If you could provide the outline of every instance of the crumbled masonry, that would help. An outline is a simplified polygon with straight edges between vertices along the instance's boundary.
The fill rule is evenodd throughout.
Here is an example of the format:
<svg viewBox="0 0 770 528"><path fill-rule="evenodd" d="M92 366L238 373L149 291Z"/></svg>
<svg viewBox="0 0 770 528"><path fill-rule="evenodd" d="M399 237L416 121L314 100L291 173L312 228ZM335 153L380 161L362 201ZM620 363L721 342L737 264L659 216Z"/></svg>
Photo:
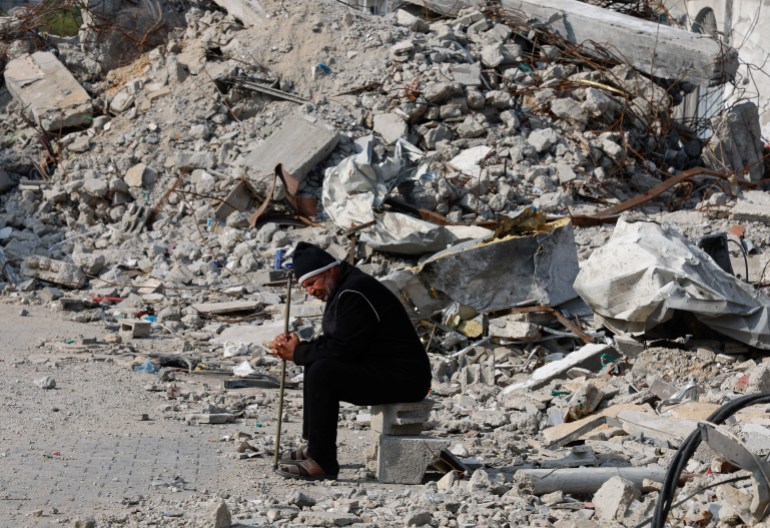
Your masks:
<svg viewBox="0 0 770 528"><path fill-rule="evenodd" d="M45 326L44 313L89 327L98 337L49 337L1 364L0 393L12 417L7 442L24 433L16 399L34 389L29 401L75 424L80 417L54 406L54 398L75 398L73 370L113 371L143 389L139 407L91 410L130 418L130 434L80 428L95 448L163 440L155 426L184 431L164 474L102 478L98 507L59 511L60 479L84 460L56 449L57 428L29 443L30 457L1 446L0 458L13 469L44 461L63 462L36 484L0 478L0 510L18 527L46 521L84 526L269 526L638 527L668 495L664 480L681 444L711 415L741 396L770 392L766 312L770 305L770 205L757 106L746 98L706 123L676 120L696 82L715 83L735 75L733 51L701 35L688 39L687 57L721 57L726 68L674 68L678 54L655 65L655 78L643 72L644 52L621 63L598 41L585 50L561 26L584 15L575 8L551 24L528 2L460 2L436 1L437 13L407 1L392 13L372 14L333 0L306 3L275 0L158 0L127 2L82 2L84 23L74 37L59 37L35 27L34 6L0 17L0 129L0 310L10 303L22 324ZM283 330L291 249L300 241L311 242L381 279L406 305L432 361L434 384L426 402L393 408L341 407L339 482L290 484L271 472L281 366L266 344ZM767 526L756 476L694 493L720 480L750 475L703 445L687 460L677 501L694 494L667 515L671 527ZM764 460L770 445L766 402L746 407L716 426ZM288 365L284 450L301 445L302 370ZM306 340L318 334L324 305L296 289L291 302L290 327ZM188 446L212 452L195 480L181 469ZM213 467L237 476L238 488L216 488L205 474ZM723 254L715 256L702 242L714 236ZM85 485L65 493L71 506ZM123 483L137 493L121 497Z"/></svg>

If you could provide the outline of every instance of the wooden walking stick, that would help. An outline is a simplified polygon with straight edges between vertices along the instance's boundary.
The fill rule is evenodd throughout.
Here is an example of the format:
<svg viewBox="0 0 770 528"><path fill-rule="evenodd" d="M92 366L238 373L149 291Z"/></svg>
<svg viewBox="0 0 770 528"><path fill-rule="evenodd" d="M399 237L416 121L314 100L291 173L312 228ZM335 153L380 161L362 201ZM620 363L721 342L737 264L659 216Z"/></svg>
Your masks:
<svg viewBox="0 0 770 528"><path fill-rule="evenodd" d="M277 431L275 440L274 459L273 469L276 470L278 467L283 413L283 405L285 389L286 363L286 359L282 359L280 385L280 391L278 411ZM293 279L293 273L289 270L286 294L286 305L284 327L284 334L289 334L291 299L291 291Z"/></svg>

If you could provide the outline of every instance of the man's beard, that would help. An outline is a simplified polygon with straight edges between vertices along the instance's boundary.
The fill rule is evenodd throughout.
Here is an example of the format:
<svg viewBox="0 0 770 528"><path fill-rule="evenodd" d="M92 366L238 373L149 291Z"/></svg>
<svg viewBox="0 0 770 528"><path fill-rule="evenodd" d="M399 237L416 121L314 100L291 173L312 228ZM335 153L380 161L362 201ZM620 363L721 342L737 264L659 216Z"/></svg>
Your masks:
<svg viewBox="0 0 770 528"><path fill-rule="evenodd" d="M327 301L329 297L331 292L335 285L335 280L331 277L326 277L323 279L324 291L323 296L319 297L323 302Z"/></svg>

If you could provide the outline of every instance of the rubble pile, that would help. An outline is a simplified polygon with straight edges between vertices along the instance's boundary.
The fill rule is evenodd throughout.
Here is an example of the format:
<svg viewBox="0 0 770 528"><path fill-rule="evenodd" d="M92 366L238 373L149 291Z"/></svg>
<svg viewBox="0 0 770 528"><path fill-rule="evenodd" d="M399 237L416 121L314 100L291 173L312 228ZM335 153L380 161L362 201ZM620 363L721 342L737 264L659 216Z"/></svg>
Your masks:
<svg viewBox="0 0 770 528"><path fill-rule="evenodd" d="M661 485L681 443L724 404L742 395L770 392L763 309L770 304L759 286L766 286L767 196L760 189L745 193L739 184L763 178L758 164L741 173L744 161L762 159L762 142L752 127L745 137L707 143L671 117L682 96L680 83L645 77L628 65L599 62L528 19L502 11L467 9L455 17L430 17L416 9L375 16L324 0L311 8L264 0L259 15L235 15L206 2L147 2L110 13L87 9L79 36L38 41L12 31L4 44L5 85L0 94L0 121L5 131L0 156L0 290L23 303L49 303L80 321L104 324L105 341L73 345L128 357L135 374L155 376L146 388L165 397L164 416L198 426L272 419L264 414L278 396L270 391L241 396L237 388L277 388L278 361L263 346L283 328L286 251L303 239L354 262L398 291L412 312L434 366L433 410L425 431L448 442L454 468L439 467L427 484L401 492L337 483L279 500L269 487L222 503L206 493L175 506L227 527L230 514L244 524L462 526L638 526L670 491ZM695 494L668 518L675 525L721 526L759 521L764 507L751 502L748 479ZM770 432L762 403L739 411L725 429L765 458ZM735 469L736 462L699 448L687 462L684 493L695 492ZM272 439L244 433L227 439L237 460L272 456ZM292 306L293 325L305 339L315 334L323 305L302 298ZM629 263L614 257L614 242L635 225L651 250ZM678 241L676 256L649 235L653 218L677 226L665 238ZM371 416L353 406L342 409L341 427L368 430ZM232 376L220 392L197 388L196 380L211 374ZM194 521L146 513L141 522L190 527ZM635 286L659 304L615 298ZM704 235L715 235L727 264L701 243ZM756 119L748 102L724 122ZM287 414L299 421L299 396L287 400ZM607 224L632 207L638 211L613 227ZM289 370L290 384L301 383L301 370ZM743 308L723 308L738 296ZM136 343L152 340L152 351Z"/></svg>

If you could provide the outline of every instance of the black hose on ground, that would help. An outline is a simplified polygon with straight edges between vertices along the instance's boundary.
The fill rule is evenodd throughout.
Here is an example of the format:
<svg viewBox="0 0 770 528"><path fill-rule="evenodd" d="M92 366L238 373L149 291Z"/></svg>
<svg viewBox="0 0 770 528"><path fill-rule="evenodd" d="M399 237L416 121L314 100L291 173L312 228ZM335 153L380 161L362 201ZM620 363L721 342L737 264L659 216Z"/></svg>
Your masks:
<svg viewBox="0 0 770 528"><path fill-rule="evenodd" d="M654 512L652 523L652 528L664 528L666 520L671 509L681 475L688 462L702 441L700 430L696 429L682 443L674 456L665 477ZM705 420L715 424L721 424L728 418L743 408L757 404L770 403L770 393L760 393L752 395L743 396L729 402L718 409Z"/></svg>

